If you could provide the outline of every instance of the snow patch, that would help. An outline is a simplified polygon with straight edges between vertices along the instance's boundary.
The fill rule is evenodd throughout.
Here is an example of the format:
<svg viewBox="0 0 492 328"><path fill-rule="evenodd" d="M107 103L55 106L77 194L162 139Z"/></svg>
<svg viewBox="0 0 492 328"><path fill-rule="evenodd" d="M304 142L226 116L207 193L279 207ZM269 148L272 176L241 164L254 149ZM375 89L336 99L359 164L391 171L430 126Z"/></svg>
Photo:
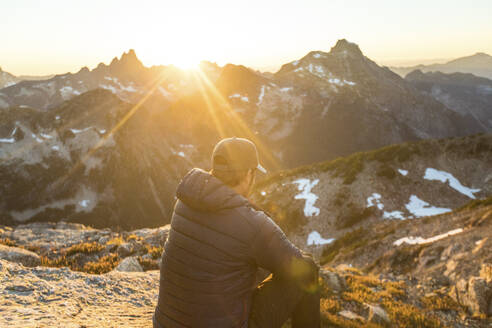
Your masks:
<svg viewBox="0 0 492 328"><path fill-rule="evenodd" d="M408 170L400 169L398 169L398 171L401 175L406 176L408 174Z"/></svg>
<svg viewBox="0 0 492 328"><path fill-rule="evenodd" d="M71 128L70 130L72 133L77 134L88 131L88 130L92 129L92 127L88 127L83 129L79 129Z"/></svg>
<svg viewBox="0 0 492 328"><path fill-rule="evenodd" d="M384 204L381 203L381 195L377 193L373 193L372 195L367 198L367 207L377 206L377 208L381 210L384 208Z"/></svg>
<svg viewBox="0 0 492 328"><path fill-rule="evenodd" d="M393 245L398 246L402 245L404 243L411 245L420 244L425 244L434 242L445 238L449 236L455 235L463 232L463 228L459 228L447 232L442 234L437 235L429 238L417 237L410 236L399 239L394 242Z"/></svg>
<svg viewBox="0 0 492 328"><path fill-rule="evenodd" d="M279 91L283 92L287 92L294 89L292 88L294 87L284 87L279 89L281 90Z"/></svg>
<svg viewBox="0 0 492 328"><path fill-rule="evenodd" d="M13 138L0 138L0 143L14 143L15 141L15 139Z"/></svg>
<svg viewBox="0 0 492 328"><path fill-rule="evenodd" d="M464 186L450 173L432 168L427 168L423 179L430 180L435 180L440 181L444 183L448 182L450 187L467 196L470 198L475 199L474 193L478 192L482 189L472 189Z"/></svg>
<svg viewBox="0 0 492 328"><path fill-rule="evenodd" d="M17 130L17 125L12 132L10 134L10 138L0 138L0 143L14 143L15 141L15 140L14 136Z"/></svg>
<svg viewBox="0 0 492 328"><path fill-rule="evenodd" d="M415 195L411 195L409 203L405 205L408 211L417 217L429 216L441 214L451 212L451 209L447 208L440 208L432 206L428 203L422 200Z"/></svg>
<svg viewBox="0 0 492 328"><path fill-rule="evenodd" d="M79 205L85 208L88 207L88 206L90 202L89 200L85 199L83 201L82 199L79 203Z"/></svg>
<svg viewBox="0 0 492 328"><path fill-rule="evenodd" d="M230 99L235 98L239 98L243 101L245 102L249 102L249 98L247 96L243 96L237 93L229 96Z"/></svg>
<svg viewBox="0 0 492 328"><path fill-rule="evenodd" d="M322 237L321 236L317 231L312 231L308 236L307 240L307 244L308 246L315 245L323 245L331 243L335 240L334 238L330 238L326 239Z"/></svg>
<svg viewBox="0 0 492 328"><path fill-rule="evenodd" d="M292 62L293 67L294 66L297 66L299 64L299 60L296 60Z"/></svg>
<svg viewBox="0 0 492 328"><path fill-rule="evenodd" d="M59 146L55 146L57 145L51 147L52 149L53 150L58 151L60 149Z"/></svg>
<svg viewBox="0 0 492 328"><path fill-rule="evenodd" d="M100 84L100 87L104 89L109 90L113 93L117 93L117 89L114 87L110 85Z"/></svg>
<svg viewBox="0 0 492 328"><path fill-rule="evenodd" d="M185 156L184 152L181 151L176 154L184 158Z"/></svg>
<svg viewBox="0 0 492 328"><path fill-rule="evenodd" d="M75 90L70 86L65 86L61 88L60 87L60 92L63 99L67 100L68 99L75 95L80 95L81 93L80 91L76 90Z"/></svg>
<svg viewBox="0 0 492 328"><path fill-rule="evenodd" d="M260 105L262 102L263 98L265 94L265 85L262 85L258 99L257 105Z"/></svg>
<svg viewBox="0 0 492 328"><path fill-rule="evenodd" d="M58 114L56 117L55 115L55 120L59 120L60 118L60 117Z"/></svg>
<svg viewBox="0 0 492 328"><path fill-rule="evenodd" d="M263 196L267 195L266 194L266 192L264 191L262 191L259 193Z"/></svg>
<svg viewBox="0 0 492 328"><path fill-rule="evenodd" d="M330 78L329 77L328 82L339 86L349 85L352 86L356 84L355 82L350 81L343 79L345 80L341 80L338 78Z"/></svg>
<svg viewBox="0 0 492 328"><path fill-rule="evenodd" d="M298 185L298 190L302 192L298 194L293 198L298 199L305 199L304 214L307 217L316 216L320 214L320 209L314 206L314 204L318 198L318 196L311 192L312 188L319 183L319 179L316 179L311 182L309 179L299 179L292 182Z"/></svg>
<svg viewBox="0 0 492 328"><path fill-rule="evenodd" d="M313 57L316 58L320 58L321 56L321 54L317 53L313 54Z"/></svg>
<svg viewBox="0 0 492 328"><path fill-rule="evenodd" d="M407 219L403 216L403 212L399 211L386 212L386 210L383 214L383 218L388 219L398 219L403 220Z"/></svg>

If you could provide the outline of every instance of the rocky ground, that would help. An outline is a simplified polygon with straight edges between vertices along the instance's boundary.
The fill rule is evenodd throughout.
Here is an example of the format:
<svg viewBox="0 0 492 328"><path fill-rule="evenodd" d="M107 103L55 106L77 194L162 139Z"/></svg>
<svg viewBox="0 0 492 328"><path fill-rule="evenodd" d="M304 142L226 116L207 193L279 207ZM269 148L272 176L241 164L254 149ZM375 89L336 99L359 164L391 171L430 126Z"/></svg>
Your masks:
<svg viewBox="0 0 492 328"><path fill-rule="evenodd" d="M0 323L0 327L46 327L51 326L80 327L151 327L151 316L157 300L159 274L157 270L162 247L167 237L168 227L121 232L94 229L81 225L60 223L37 223L12 227L0 226ZM341 264L334 267L326 265L321 270L322 299L321 303L323 327L489 327L492 322L488 321L486 312L490 305L492 268L485 263L477 276L465 281L467 300L451 295L448 289L437 285L434 280L418 279L411 275L365 273L351 266ZM470 308L470 304L475 304L476 308Z"/></svg>
<svg viewBox="0 0 492 328"><path fill-rule="evenodd" d="M40 267L28 268L16 263L0 260L0 327L7 327L101 327L151 327L151 319L158 292L158 271L140 272L118 272L114 271L104 275L95 275L73 271L67 268L56 268Z"/></svg>

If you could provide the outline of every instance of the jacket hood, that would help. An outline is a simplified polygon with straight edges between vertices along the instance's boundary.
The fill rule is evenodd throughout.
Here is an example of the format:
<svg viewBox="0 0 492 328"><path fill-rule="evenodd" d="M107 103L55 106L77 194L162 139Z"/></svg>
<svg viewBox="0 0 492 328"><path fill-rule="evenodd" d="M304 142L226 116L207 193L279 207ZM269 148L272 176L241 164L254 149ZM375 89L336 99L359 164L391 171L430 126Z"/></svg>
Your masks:
<svg viewBox="0 0 492 328"><path fill-rule="evenodd" d="M180 183L177 189L177 198L190 207L202 211L214 212L224 209L234 208L246 205L248 201L247 199L240 195L221 181L206 171L196 168L190 170Z"/></svg>

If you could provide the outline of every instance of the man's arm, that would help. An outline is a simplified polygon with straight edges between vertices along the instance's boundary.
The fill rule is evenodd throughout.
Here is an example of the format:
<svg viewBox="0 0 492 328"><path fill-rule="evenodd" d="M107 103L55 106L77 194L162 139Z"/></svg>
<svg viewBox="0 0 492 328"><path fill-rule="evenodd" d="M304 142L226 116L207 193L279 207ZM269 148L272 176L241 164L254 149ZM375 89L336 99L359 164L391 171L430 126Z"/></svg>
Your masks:
<svg viewBox="0 0 492 328"><path fill-rule="evenodd" d="M262 211L253 211L255 217L255 221L259 226L258 232L252 246L252 255L258 266L267 269L275 275L285 279L294 279L298 281L303 281L305 277L310 276L312 272L316 267L313 260L307 256L303 255L302 251L300 250L288 240L285 234L275 222Z"/></svg>

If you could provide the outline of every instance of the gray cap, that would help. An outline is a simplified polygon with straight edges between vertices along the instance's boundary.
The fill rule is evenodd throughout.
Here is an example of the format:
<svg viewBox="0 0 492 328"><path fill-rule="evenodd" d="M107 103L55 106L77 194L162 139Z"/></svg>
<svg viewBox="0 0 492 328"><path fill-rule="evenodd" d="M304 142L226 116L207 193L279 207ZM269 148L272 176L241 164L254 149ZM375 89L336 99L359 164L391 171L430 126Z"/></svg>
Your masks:
<svg viewBox="0 0 492 328"><path fill-rule="evenodd" d="M224 139L217 143L212 154L212 169L220 171L239 171L251 169L257 169L264 173L268 172L259 162L257 148L253 142L244 138L233 137Z"/></svg>

